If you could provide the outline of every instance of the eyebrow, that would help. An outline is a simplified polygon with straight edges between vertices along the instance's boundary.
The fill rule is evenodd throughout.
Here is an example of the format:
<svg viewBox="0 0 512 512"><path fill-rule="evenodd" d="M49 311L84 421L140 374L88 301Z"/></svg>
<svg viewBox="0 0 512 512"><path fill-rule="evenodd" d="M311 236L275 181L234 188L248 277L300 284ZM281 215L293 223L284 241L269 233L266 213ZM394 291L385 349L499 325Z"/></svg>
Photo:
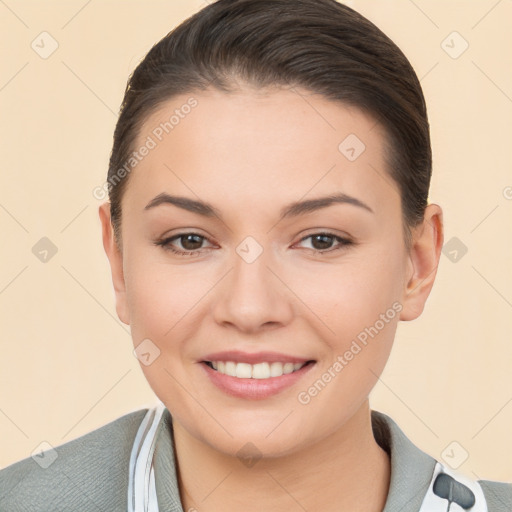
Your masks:
<svg viewBox="0 0 512 512"><path fill-rule="evenodd" d="M289 217L294 217L322 209L335 204L349 204L366 210L372 213L374 212L367 204L356 198L343 193L340 193L314 199L297 201L286 206L280 211L280 220ZM148 210L156 207L162 204L171 204L188 211L207 217L214 217L222 218L220 212L209 203L180 196L176 196L165 193L161 193L155 197L145 206L144 210Z"/></svg>

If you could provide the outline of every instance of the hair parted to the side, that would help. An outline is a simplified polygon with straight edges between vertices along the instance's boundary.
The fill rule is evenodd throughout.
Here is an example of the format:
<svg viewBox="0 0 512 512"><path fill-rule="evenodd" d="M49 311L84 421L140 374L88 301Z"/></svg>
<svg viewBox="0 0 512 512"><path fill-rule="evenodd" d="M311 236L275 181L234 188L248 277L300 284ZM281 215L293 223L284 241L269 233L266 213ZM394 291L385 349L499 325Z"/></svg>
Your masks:
<svg viewBox="0 0 512 512"><path fill-rule="evenodd" d="M389 175L398 185L401 195L405 245L410 248L411 236L410 229L422 221L428 200L432 163L429 126L424 98L419 81L410 63L400 49L376 26L354 10L333 0L218 0L187 19L154 45L129 78L115 131L107 178L113 228L116 239L121 249L121 202L129 177L129 172L120 181L118 171L128 160L142 124L162 103L177 95L191 93L212 87L227 93L237 90L244 83L260 88L279 86L299 87L358 108L371 115L384 127L388 142L386 155Z"/></svg>

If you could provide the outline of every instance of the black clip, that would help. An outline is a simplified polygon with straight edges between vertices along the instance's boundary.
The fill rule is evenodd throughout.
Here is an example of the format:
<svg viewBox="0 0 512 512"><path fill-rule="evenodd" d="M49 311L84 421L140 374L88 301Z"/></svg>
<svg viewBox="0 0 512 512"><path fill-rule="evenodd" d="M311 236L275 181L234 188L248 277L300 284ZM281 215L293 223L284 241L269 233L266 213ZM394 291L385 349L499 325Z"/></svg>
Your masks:
<svg viewBox="0 0 512 512"><path fill-rule="evenodd" d="M474 506L476 501L474 493L466 486L460 483L446 473L439 473L433 485L433 492L441 498L448 500L448 512L452 502L457 504L464 509L468 510Z"/></svg>

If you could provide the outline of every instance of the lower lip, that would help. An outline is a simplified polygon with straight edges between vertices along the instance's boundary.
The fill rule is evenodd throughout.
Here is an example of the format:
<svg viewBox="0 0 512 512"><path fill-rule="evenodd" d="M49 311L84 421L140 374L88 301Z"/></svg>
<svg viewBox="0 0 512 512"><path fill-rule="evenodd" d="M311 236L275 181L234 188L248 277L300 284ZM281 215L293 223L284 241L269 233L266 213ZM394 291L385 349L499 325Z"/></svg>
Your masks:
<svg viewBox="0 0 512 512"><path fill-rule="evenodd" d="M231 376L223 374L213 369L204 363L201 363L212 383L222 391L229 395L240 398L258 400L267 398L277 394L297 383L316 363L311 363L307 364L297 371L277 377L272 377L265 379L241 378Z"/></svg>

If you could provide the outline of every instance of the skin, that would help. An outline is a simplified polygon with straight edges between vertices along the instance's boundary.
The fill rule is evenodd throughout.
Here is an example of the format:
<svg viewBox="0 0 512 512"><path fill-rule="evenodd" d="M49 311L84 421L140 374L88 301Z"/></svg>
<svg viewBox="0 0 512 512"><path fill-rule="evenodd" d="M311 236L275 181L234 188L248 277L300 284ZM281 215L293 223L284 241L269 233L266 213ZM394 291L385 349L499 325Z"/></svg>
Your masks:
<svg viewBox="0 0 512 512"><path fill-rule="evenodd" d="M119 318L130 326L135 347L147 337L162 351L150 366L140 365L150 385L172 414L183 510L309 511L382 511L389 488L390 460L373 438L368 397L389 358L398 321L408 321L420 316L433 284L443 242L442 209L429 203L422 223L414 229L412 249L408 252L404 243L399 189L386 172L384 157L384 133L372 118L358 110L300 89L258 90L245 86L232 95L213 90L171 98L146 120L139 134L137 146L192 95L199 103L134 169L122 201L122 250L115 244L107 202L99 207L104 247L110 262ZM265 400L249 400L229 396L211 384L200 362L207 353L231 349L249 352L274 351L315 360L315 365L293 386ZM376 322L397 301L403 309L307 404L299 403L297 394L309 388L350 346L359 333ZM316 198L341 191L367 204L374 212L349 204L334 204L312 212L280 220L280 210L291 202ZM208 218L167 203L145 211L146 205L162 191L210 203L220 215ZM206 237L196 256L178 256L153 243L161 238L192 231ZM337 148L349 134L355 134L367 147L352 163ZM246 263L235 250L248 235L254 238L264 251L253 263ZM343 246L333 237L325 249L308 236L325 231L353 240L353 245ZM259 460L251 468L243 464L236 453L249 441ZM177 239L171 244L182 251L188 241Z"/></svg>

